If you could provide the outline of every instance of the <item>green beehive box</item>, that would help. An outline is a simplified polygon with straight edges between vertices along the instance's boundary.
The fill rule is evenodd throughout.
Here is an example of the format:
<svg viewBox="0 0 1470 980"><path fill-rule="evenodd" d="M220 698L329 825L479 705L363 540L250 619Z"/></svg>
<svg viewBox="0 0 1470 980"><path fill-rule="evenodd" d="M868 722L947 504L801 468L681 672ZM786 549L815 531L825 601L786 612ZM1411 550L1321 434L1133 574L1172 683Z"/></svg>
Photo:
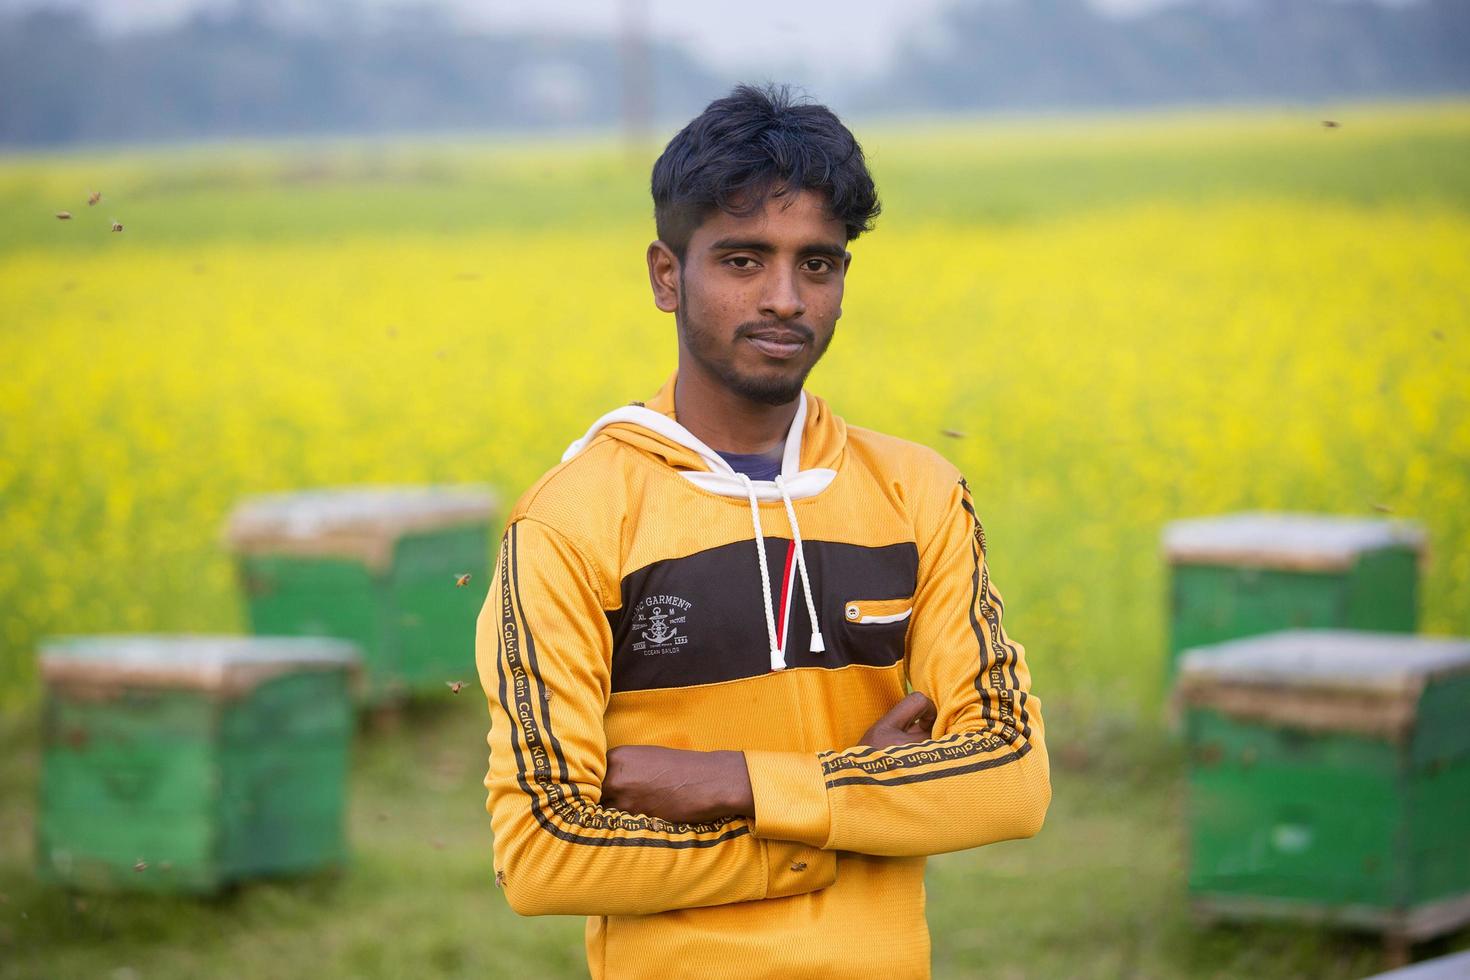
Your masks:
<svg viewBox="0 0 1470 980"><path fill-rule="evenodd" d="M1418 572L1426 541L1422 529L1411 522L1323 515L1262 512L1233 514L1171 522L1164 531L1164 550L1170 569L1169 671L1171 675L1180 650L1286 629L1327 628L1413 633L1417 627Z"/></svg>
<svg viewBox="0 0 1470 980"><path fill-rule="evenodd" d="M1470 923L1470 641L1355 631L1285 631L1188 651L1181 660L1178 693L1185 707L1189 751L1190 891L1197 910L1208 916L1232 918L1285 917L1373 929L1397 940L1416 941Z"/></svg>
<svg viewBox="0 0 1470 980"><path fill-rule="evenodd" d="M251 631L259 635L317 635L344 638L357 644L363 656L365 678L359 695L365 703L381 703L410 693L442 689L446 681L462 679L472 669L474 625L488 586L490 524L495 500L487 488L477 486L340 488L263 496L244 501L231 516L226 532L246 600Z"/></svg>
<svg viewBox="0 0 1470 980"><path fill-rule="evenodd" d="M36 835L38 872L45 880L85 889L208 892L242 879L336 867L345 863L345 789L352 724L350 683L359 659L350 643L324 639L130 635L57 638L42 645L39 664L46 691L43 727L43 761Z"/></svg>

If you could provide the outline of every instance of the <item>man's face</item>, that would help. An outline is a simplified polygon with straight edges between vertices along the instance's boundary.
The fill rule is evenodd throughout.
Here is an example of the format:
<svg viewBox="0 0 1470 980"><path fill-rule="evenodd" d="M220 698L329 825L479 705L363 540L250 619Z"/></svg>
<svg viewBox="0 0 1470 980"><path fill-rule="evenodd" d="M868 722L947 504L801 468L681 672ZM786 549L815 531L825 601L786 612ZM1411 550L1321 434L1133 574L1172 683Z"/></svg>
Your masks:
<svg viewBox="0 0 1470 980"><path fill-rule="evenodd" d="M851 257L846 251L846 225L829 215L823 195L804 189L794 195L768 196L761 211L743 219L719 210L698 227L689 241L684 262L677 269L677 290L664 267L661 290L654 248L650 248L650 267L660 308L676 313L683 362L748 400L773 405L787 404L799 395L806 377L828 347L840 317L845 275Z"/></svg>

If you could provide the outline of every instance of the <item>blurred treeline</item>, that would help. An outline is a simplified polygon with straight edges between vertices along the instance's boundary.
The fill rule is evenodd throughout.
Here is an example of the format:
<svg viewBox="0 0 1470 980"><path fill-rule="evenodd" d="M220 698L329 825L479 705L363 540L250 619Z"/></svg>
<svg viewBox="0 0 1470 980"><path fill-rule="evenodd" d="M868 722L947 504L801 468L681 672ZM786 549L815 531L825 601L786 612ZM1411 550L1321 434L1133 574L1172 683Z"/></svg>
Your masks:
<svg viewBox="0 0 1470 980"><path fill-rule="evenodd" d="M74 142L192 137L582 126L617 119L623 95L619 81L621 52L616 38L542 33L469 33L433 6L371 12L349 0L330 0L309 20L281 21L263 4L244 2L225 12L205 9L171 28L108 35L82 14L66 9L36 10L0 24L0 143L41 145ZM638 51L662 113L695 115L721 85L681 49L652 41Z"/></svg>
<svg viewBox="0 0 1470 980"><path fill-rule="evenodd" d="M962 0L951 6L945 20L907 42L890 76L873 86L864 107L970 109L1133 107L1164 103L1279 102L1289 100L1445 93L1470 89L1470 3L1465 0L1417 0L1394 7L1370 0L1198 0L1163 6L1145 15L1122 19L1099 16L1082 0Z"/></svg>
<svg viewBox="0 0 1470 980"><path fill-rule="evenodd" d="M686 119L733 82L672 42L557 33L472 31L431 5L393 10L336 0L313 5L311 17L282 18L266 0L240 0L232 7L209 9L168 27L108 35L75 10L35 9L0 20L0 144L23 145L211 136L597 126L615 122L631 102L642 115L662 121ZM1431 95L1470 90L1470 1L1430 0L1388 6L1376 0L1193 0L1127 18L1104 17L1084 0L957 0L943 15L909 32L887 69L853 73L841 91L820 93L844 113L1126 107L1173 103L1229 103Z"/></svg>

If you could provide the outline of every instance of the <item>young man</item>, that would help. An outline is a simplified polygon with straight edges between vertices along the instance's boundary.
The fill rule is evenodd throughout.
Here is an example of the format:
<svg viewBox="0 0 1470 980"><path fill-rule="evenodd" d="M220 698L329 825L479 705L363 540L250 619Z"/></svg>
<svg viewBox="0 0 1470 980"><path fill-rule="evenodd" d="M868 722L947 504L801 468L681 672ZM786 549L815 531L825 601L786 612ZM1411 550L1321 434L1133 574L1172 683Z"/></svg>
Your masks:
<svg viewBox="0 0 1470 980"><path fill-rule="evenodd" d="M489 794L497 881L519 914L586 914L589 970L596 977L920 977L930 971L923 885L925 856L1037 833L1051 797L1041 715L1020 646L1007 637L969 489L955 468L931 449L845 424L803 382L832 339L851 257L846 248L879 212L873 184L854 136L823 106L793 103L783 90L742 87L711 105L672 140L652 171L658 237L646 254L656 306L676 316L678 370L647 404L634 403L605 414L514 507L478 628L477 663L491 712Z"/></svg>

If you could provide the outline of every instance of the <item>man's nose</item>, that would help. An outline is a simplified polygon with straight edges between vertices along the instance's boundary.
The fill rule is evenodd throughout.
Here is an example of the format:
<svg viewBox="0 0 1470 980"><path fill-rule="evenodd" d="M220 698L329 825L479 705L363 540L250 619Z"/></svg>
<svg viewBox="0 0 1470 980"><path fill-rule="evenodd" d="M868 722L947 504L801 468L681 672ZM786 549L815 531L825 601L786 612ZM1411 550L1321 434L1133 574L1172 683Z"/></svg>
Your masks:
<svg viewBox="0 0 1470 980"><path fill-rule="evenodd" d="M762 297L760 312L767 317L780 320L793 320L805 314L805 305L801 295L795 274L776 271L767 277L766 289Z"/></svg>

